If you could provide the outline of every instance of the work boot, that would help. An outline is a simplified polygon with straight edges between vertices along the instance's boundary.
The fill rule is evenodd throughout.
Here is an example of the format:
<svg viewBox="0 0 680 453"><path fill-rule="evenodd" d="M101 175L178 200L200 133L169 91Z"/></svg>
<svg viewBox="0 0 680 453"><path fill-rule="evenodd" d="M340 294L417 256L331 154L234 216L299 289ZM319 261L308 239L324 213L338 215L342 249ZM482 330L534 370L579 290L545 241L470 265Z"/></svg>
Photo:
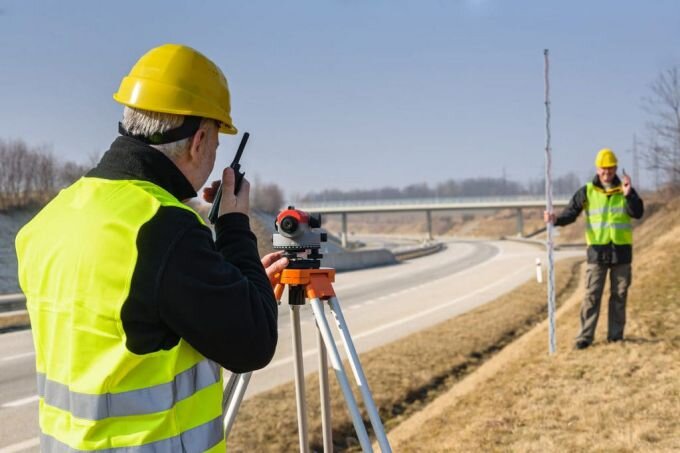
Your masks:
<svg viewBox="0 0 680 453"><path fill-rule="evenodd" d="M586 340L578 340L575 344L574 348L578 350L586 349L586 348L590 346L591 343Z"/></svg>
<svg viewBox="0 0 680 453"><path fill-rule="evenodd" d="M612 343L624 341L622 337L608 337L607 340L608 343Z"/></svg>

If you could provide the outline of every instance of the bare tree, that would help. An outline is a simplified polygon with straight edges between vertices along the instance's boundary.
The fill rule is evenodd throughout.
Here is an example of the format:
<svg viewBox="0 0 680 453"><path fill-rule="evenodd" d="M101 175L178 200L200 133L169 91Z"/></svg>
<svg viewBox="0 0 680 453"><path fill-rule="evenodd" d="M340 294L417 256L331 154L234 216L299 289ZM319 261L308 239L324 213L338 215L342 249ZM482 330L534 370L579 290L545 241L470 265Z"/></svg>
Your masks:
<svg viewBox="0 0 680 453"><path fill-rule="evenodd" d="M21 140L6 141L0 139L0 193L0 209L9 209L24 206L31 203L45 203L62 187L70 184L85 173L87 167L69 162L61 164L47 146L30 148L26 143Z"/></svg>
<svg viewBox="0 0 680 453"><path fill-rule="evenodd" d="M26 166L27 161L30 160L30 154L25 143L17 140L17 141L2 142L3 153L2 160L2 175L0 183L0 191L3 195L4 203L4 208L11 208L20 205L25 202L26 192L30 183L27 179L26 175L27 171Z"/></svg>
<svg viewBox="0 0 680 453"><path fill-rule="evenodd" d="M262 184L256 179L251 195L251 205L254 209L258 209L268 213L274 214L278 212L283 205L284 201L283 193L279 186L273 183L271 184Z"/></svg>
<svg viewBox="0 0 680 453"><path fill-rule="evenodd" d="M35 154L35 165L34 169L31 173L33 177L33 183L32 192L36 193L36 198L43 202L48 200L55 192L57 184L58 165L56 159L49 149L44 149L40 152Z"/></svg>
<svg viewBox="0 0 680 453"><path fill-rule="evenodd" d="M87 167L73 162L68 161L62 165L59 169L57 179L57 186L62 187L70 185L84 175L87 171Z"/></svg>
<svg viewBox="0 0 680 453"><path fill-rule="evenodd" d="M668 183L675 187L680 186L680 66L674 66L660 74L650 86L651 95L643 100L643 106L651 118L647 125L649 129L651 138L646 145L644 156L648 169L664 174Z"/></svg>

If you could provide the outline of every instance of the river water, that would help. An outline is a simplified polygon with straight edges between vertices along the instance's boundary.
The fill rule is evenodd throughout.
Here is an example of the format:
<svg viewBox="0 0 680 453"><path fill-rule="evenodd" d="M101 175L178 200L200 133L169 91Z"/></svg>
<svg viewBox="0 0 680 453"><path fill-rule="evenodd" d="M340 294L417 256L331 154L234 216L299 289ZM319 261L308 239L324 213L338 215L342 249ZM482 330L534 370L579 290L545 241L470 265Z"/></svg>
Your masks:
<svg viewBox="0 0 680 453"><path fill-rule="evenodd" d="M35 209L24 209L10 212L0 212L0 294L6 294L19 293L20 291L17 280L17 263L14 242L15 237L20 228L30 220L36 213Z"/></svg>

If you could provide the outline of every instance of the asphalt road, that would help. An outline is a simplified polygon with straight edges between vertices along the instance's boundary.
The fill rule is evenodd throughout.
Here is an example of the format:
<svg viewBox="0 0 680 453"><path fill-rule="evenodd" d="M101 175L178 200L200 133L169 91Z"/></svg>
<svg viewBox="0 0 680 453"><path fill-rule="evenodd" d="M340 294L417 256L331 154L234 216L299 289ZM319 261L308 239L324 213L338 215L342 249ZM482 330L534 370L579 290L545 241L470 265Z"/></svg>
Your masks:
<svg viewBox="0 0 680 453"><path fill-rule="evenodd" d="M546 254L536 246L506 241L488 242L451 240L443 252L391 266L338 274L334 286L356 348L360 352L368 350L428 327L490 301L535 276L535 259ZM29 330L0 335L0 453L24 451L39 451L38 443L37 404L33 345ZM284 296L279 312L279 344L273 362L263 370L255 372L248 388L247 397L293 379L293 365L289 307ZM316 330L310 306L306 305L301 308L302 345L305 371L311 373L317 371ZM558 252L557 257L584 253L581 251ZM334 322L327 309L329 322L336 333Z"/></svg>

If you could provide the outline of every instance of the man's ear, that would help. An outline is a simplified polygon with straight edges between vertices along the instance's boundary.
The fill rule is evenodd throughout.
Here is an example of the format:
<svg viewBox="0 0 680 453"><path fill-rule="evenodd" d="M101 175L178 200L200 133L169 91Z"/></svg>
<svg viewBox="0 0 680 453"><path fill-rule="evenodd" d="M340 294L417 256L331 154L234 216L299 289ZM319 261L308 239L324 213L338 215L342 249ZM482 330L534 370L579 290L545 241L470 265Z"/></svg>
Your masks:
<svg viewBox="0 0 680 453"><path fill-rule="evenodd" d="M200 156L199 156L202 149L202 144L206 137L206 133L204 129L199 128L192 138L190 143L189 156L190 160L198 160Z"/></svg>

